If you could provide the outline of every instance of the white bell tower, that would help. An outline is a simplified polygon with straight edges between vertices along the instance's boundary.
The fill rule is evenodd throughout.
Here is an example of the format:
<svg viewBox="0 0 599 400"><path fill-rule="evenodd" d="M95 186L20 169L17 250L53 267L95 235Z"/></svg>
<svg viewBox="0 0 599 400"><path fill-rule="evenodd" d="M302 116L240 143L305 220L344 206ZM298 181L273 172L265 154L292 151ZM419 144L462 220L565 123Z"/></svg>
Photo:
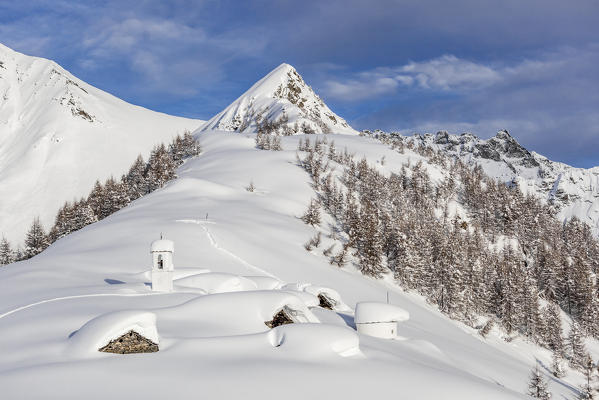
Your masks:
<svg viewBox="0 0 599 400"><path fill-rule="evenodd" d="M173 275L174 267L173 263L174 243L168 239L163 239L161 234L161 239L155 241L151 243L152 266L151 276L152 280L152 291L169 292L173 290Z"/></svg>

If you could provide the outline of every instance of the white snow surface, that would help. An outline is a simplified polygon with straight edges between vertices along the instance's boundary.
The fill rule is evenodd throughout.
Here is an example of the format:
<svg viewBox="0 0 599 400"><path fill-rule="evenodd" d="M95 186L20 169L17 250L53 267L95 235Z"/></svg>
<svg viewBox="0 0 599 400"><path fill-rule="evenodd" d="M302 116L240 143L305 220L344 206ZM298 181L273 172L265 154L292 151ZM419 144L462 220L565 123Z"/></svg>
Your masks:
<svg viewBox="0 0 599 400"><path fill-rule="evenodd" d="M240 276L232 274L215 272L213 273L198 274L175 280L174 284L183 287L200 289L207 293L213 294L217 293L236 292L241 291L258 290L258 285L250 279Z"/></svg>
<svg viewBox="0 0 599 400"><path fill-rule="evenodd" d="M34 218L38 215L46 230L52 226L57 211L64 203L87 195L97 179L103 181L112 175L119 179L141 153L146 159L154 145L170 141L177 134L195 130L203 121L170 116L127 103L80 80L52 61L18 53L0 44L0 194L0 233L16 245L21 243Z"/></svg>
<svg viewBox="0 0 599 400"><path fill-rule="evenodd" d="M292 126L296 124L301 127L302 122L308 125L318 133L323 133L323 125L328 127L332 132L341 133L357 133L345 120L334 113L328 107L303 79L291 65L283 63L268 74L222 111L209 120L202 126L201 130L205 131L217 129L229 131L247 132L254 131L257 127L257 118L267 119L273 122L277 121L285 114L288 118L287 125Z"/></svg>
<svg viewBox="0 0 599 400"><path fill-rule="evenodd" d="M402 291L388 278L377 280L365 277L350 265L343 268L331 266L320 251L307 252L302 245L316 230L299 220L314 194L307 174L295 164L295 151L300 135L282 138L283 152L256 150L253 135L206 131L197 134L205 152L178 168L179 178L103 220L63 238L36 257L0 269L0 383L3 398L51 399L162 398L181 399L199 396L225 399L304 398L354 399L384 396L434 399L524 399L530 368L539 361L546 376L551 353L516 337L508 343L501 332L492 331L485 340L475 330L446 317L416 295ZM384 302L388 291L390 303L408 312L411 318L397 326L401 340L381 340L356 333L353 312L316 308L318 288L331 288L350 309L362 301ZM105 354L93 350L101 340L76 339L112 336L141 320L144 312L155 315L160 352L129 355ZM409 160L413 165L422 157L409 151L401 155L377 141L353 135L333 135L337 147L365 157L383 173L390 173ZM148 272L152 265L148 246L160 231L175 243L175 290L171 293L153 293L149 287ZM574 397L583 376L571 370L565 379L548 378L555 398ZM281 309L292 310L296 323L269 330L265 322ZM322 224L323 248L330 246L326 216ZM435 180L447 173L429 164L429 171ZM244 189L252 179L258 189L253 194ZM387 159L384 165L375 163L383 156ZM84 343L74 352L74 342Z"/></svg>

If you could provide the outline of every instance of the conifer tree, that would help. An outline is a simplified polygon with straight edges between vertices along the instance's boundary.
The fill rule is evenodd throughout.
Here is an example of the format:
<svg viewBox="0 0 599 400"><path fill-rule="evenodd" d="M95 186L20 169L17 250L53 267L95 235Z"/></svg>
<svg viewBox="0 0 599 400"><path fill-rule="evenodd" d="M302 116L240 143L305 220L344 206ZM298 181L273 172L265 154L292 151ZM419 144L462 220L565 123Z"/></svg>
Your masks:
<svg viewBox="0 0 599 400"><path fill-rule="evenodd" d="M330 263L331 265L335 265L341 268L342 267L347 263L347 246L344 245L337 254L336 254L331 258Z"/></svg>
<svg viewBox="0 0 599 400"><path fill-rule="evenodd" d="M58 212L55 218L55 222L48 235L49 239L52 243L57 240L67 235L73 231L73 207L67 202L65 202L62 208Z"/></svg>
<svg viewBox="0 0 599 400"><path fill-rule="evenodd" d="M164 144L158 145L160 146L155 147L151 154L150 158L148 162L145 175L146 175L148 184L148 191L150 192L162 187L167 182L175 177L175 165L171 157Z"/></svg>
<svg viewBox="0 0 599 400"><path fill-rule="evenodd" d="M106 200L105 197L105 193L104 188L100 182L96 180L95 184L86 201L96 216L98 220L102 220L102 209Z"/></svg>
<svg viewBox="0 0 599 400"><path fill-rule="evenodd" d="M538 295L538 290L534 281L527 271L523 271L523 276L522 278L523 284L521 288L522 294L522 298L521 302L522 308L522 321L523 325L522 329L525 335L537 342L543 344L546 330L548 329L541 314Z"/></svg>
<svg viewBox="0 0 599 400"><path fill-rule="evenodd" d="M321 219L320 209L320 205L318 201L314 199L311 199L310 203L307 210L301 218L305 223L314 226L320 225Z"/></svg>
<svg viewBox="0 0 599 400"><path fill-rule="evenodd" d="M40 253L44 250L49 246L49 242L48 238L38 217L36 217L33 222L29 230L26 235L25 242L25 252L24 256L27 258L30 258Z"/></svg>
<svg viewBox="0 0 599 400"><path fill-rule="evenodd" d="M279 151L283 150L282 147L281 143L281 139L279 136L275 136L272 138L271 145L271 150L275 151Z"/></svg>
<svg viewBox="0 0 599 400"><path fill-rule="evenodd" d="M564 341L562 331L562 326L559 307L555 304L548 304L543 311L543 320L545 320L545 326L546 328L543 342L561 358L564 354Z"/></svg>
<svg viewBox="0 0 599 400"><path fill-rule="evenodd" d="M360 269L363 274L374 277L380 277L385 270L383 263L383 249L382 242L379 230L379 220L375 206L369 202L365 200L360 217L358 256Z"/></svg>
<svg viewBox="0 0 599 400"><path fill-rule="evenodd" d="M336 142L332 141L331 142L329 145L328 159L332 161L334 161L336 158L336 150L335 143Z"/></svg>
<svg viewBox="0 0 599 400"><path fill-rule="evenodd" d="M585 362L587 358L588 354L584 343L582 333L579 325L577 322L573 322L568 336L568 343L570 356L569 363L572 368L581 369L585 368Z"/></svg>
<svg viewBox="0 0 599 400"><path fill-rule="evenodd" d="M26 259L24 251L19 245L16 250L14 252L14 261L20 261Z"/></svg>
<svg viewBox="0 0 599 400"><path fill-rule="evenodd" d="M6 265L11 263L15 261L13 252L11 248L10 244L6 238L2 236L2 240L0 242L0 266Z"/></svg>
<svg viewBox="0 0 599 400"><path fill-rule="evenodd" d="M565 372L563 366L563 361L562 357L558 352L554 351L553 350L552 356L551 371L554 376L558 378L561 378L565 376Z"/></svg>
<svg viewBox="0 0 599 400"><path fill-rule="evenodd" d="M148 186L147 181L145 176L146 164L140 154L130 168L127 174L123 178L122 180L127 190L128 196L130 200L134 200L140 198L148 192Z"/></svg>
<svg viewBox="0 0 599 400"><path fill-rule="evenodd" d="M72 231L78 230L88 225L98 221L97 217L88 203L85 199L81 199L80 201L74 204L73 209L73 216Z"/></svg>
<svg viewBox="0 0 599 400"><path fill-rule="evenodd" d="M197 141L189 131L185 131L182 140L182 144L184 151L183 153L184 159L190 157L196 156L200 154L202 150L200 143Z"/></svg>
<svg viewBox="0 0 599 400"><path fill-rule="evenodd" d="M185 157L185 147L183 142L183 138L178 134L173 140L169 146L168 149L174 164L178 166L182 164Z"/></svg>
<svg viewBox="0 0 599 400"><path fill-rule="evenodd" d="M531 371L528 387L528 395L534 398L539 399L547 400L551 398L551 394L548 390L548 385L539 368L537 364Z"/></svg>
<svg viewBox="0 0 599 400"><path fill-rule="evenodd" d="M584 361L585 383L580 389L580 393L577 399L584 400L591 400L595 398L595 394L596 390L593 388L592 384L594 367L593 362L590 356L586 355Z"/></svg>
<svg viewBox="0 0 599 400"><path fill-rule="evenodd" d="M104 218L125 207L130 201L125 185L115 181L113 177L111 177L104 183L104 199L105 199L100 208L100 219Z"/></svg>

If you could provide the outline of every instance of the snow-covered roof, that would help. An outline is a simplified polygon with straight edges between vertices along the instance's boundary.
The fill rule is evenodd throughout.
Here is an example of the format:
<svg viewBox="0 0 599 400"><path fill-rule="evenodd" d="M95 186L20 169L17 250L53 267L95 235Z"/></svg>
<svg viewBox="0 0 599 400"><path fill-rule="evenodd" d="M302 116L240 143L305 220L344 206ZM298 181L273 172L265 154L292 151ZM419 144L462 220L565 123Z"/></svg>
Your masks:
<svg viewBox="0 0 599 400"><path fill-rule="evenodd" d="M174 252L174 242L170 240L164 239L160 239L153 242L152 241L151 248L151 252Z"/></svg>
<svg viewBox="0 0 599 400"><path fill-rule="evenodd" d="M354 322L359 323L395 322L405 321L409 319L409 313L405 310L399 307L385 303L375 302L360 302L356 304Z"/></svg>

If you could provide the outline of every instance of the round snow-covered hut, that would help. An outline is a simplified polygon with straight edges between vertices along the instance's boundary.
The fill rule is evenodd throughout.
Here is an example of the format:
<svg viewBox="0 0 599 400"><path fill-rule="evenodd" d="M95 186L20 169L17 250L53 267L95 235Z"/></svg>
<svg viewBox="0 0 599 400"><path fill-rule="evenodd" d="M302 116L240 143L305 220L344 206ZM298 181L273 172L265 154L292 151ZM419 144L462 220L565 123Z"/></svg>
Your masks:
<svg viewBox="0 0 599 400"><path fill-rule="evenodd" d="M172 291L173 285L173 273L174 267L173 263L174 243L169 240L162 238L151 243L152 267L151 275L152 279L152 290L167 292Z"/></svg>
<svg viewBox="0 0 599 400"><path fill-rule="evenodd" d="M354 321L358 332L370 336L389 339L397 337L397 323L408 320L409 318L409 313L401 308L389 304L377 302L360 302L356 304Z"/></svg>

